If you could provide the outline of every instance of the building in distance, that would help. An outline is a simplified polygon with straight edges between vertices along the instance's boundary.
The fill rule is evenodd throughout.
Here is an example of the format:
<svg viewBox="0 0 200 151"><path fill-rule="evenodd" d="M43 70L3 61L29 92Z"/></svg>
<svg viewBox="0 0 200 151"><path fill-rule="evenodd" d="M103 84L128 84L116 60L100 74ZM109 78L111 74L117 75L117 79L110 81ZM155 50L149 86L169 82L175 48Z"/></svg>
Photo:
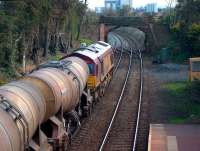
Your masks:
<svg viewBox="0 0 200 151"><path fill-rule="evenodd" d="M116 11L118 9L119 5L119 2L118 4L119 0L105 0L105 9L110 10Z"/></svg>
<svg viewBox="0 0 200 151"><path fill-rule="evenodd" d="M105 9L109 10L108 9L115 11L121 9L125 6L127 6L131 8L132 8L132 0L105 0Z"/></svg>
<svg viewBox="0 0 200 151"><path fill-rule="evenodd" d="M104 12L105 8L106 7L95 7L95 10L96 14L102 14Z"/></svg>
<svg viewBox="0 0 200 151"><path fill-rule="evenodd" d="M132 0L119 0L120 6L118 7L123 8L125 6L130 6L128 7L132 8Z"/></svg>
<svg viewBox="0 0 200 151"><path fill-rule="evenodd" d="M146 5L145 8L145 12L148 13L157 13L158 12L157 3L150 3Z"/></svg>

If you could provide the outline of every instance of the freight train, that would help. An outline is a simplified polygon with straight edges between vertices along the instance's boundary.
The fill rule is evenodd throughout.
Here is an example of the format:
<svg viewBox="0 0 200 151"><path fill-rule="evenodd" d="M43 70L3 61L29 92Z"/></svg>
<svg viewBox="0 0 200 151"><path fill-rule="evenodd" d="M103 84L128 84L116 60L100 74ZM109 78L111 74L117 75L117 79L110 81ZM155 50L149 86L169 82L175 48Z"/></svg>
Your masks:
<svg viewBox="0 0 200 151"><path fill-rule="evenodd" d="M17 81L12 82L0 87L0 141L1 151L23 151L25 150L38 151L67 150L71 137L77 130L80 127L81 119L90 114L94 102L98 101L103 95L106 87L112 78L113 70L114 66L113 61L113 51L110 45L101 41L100 41L83 49L80 49L63 58L59 61L52 61L48 63L40 65L38 68L28 75Z"/></svg>

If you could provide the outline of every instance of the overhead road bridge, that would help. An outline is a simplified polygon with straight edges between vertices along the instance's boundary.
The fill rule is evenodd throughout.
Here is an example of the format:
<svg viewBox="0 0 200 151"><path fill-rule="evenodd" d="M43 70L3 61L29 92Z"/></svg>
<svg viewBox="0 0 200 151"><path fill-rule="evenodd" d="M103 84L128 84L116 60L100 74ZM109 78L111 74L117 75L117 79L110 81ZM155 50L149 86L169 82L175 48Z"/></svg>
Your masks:
<svg viewBox="0 0 200 151"><path fill-rule="evenodd" d="M99 29L99 39L102 41L106 41L107 39L107 34L113 30L120 27L128 26L132 27L137 28L145 33L146 33L146 38L147 36L146 43L146 48L150 48L148 47L148 43L155 43L156 41L156 40L153 35L151 30L150 25L152 22L152 20L150 18L146 17L128 17L104 16L100 16L99 21L100 26ZM152 50L148 50L146 51L150 51Z"/></svg>

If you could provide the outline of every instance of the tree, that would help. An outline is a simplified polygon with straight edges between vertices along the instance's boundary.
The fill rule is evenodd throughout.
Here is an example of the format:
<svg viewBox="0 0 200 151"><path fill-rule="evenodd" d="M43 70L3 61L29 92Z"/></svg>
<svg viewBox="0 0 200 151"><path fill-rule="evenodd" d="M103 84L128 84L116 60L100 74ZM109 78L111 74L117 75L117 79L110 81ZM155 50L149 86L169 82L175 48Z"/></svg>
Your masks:
<svg viewBox="0 0 200 151"><path fill-rule="evenodd" d="M78 0L21 0L19 1L0 1L0 43L1 41L0 50L0 62L2 67L10 66L11 67L17 64L25 64L25 59L32 59L36 64L38 63L37 59L39 54L41 54L37 52L43 48L43 55L46 59L48 55L48 49L52 50L49 54L54 55L57 48L58 42L60 40L63 50L65 46L64 40L59 36L59 32L64 32L67 36L68 42L68 46L71 47L73 39L78 39L80 34L81 28L87 8L87 0L81 2ZM63 26L64 30L61 29Z"/></svg>
<svg viewBox="0 0 200 151"><path fill-rule="evenodd" d="M170 28L175 24L176 18L176 13L174 8L177 2L177 0L165 0L167 4L167 8L168 12L167 14L169 19L168 22L169 22L169 26Z"/></svg>
<svg viewBox="0 0 200 151"><path fill-rule="evenodd" d="M13 49L12 50L13 46L13 41L12 32L13 24L12 19L8 15L1 13L0 16L0 21L1 19L0 26L0 45L1 43L0 48L0 68L7 67L12 67Z"/></svg>
<svg viewBox="0 0 200 151"><path fill-rule="evenodd" d="M199 51L200 35L199 30L200 24L199 19L200 21L200 13L199 15L200 7L200 1L198 0L189 0L185 1L181 0L178 0L178 4L175 9L177 17L177 19L176 23L172 26L172 30L175 34L175 36L176 40L180 43L181 49L188 52L191 56L195 54L200 54Z"/></svg>
<svg viewBox="0 0 200 151"><path fill-rule="evenodd" d="M130 6L126 5L124 5L119 11L119 16L129 16L129 15L131 11L131 10Z"/></svg>
<svg viewBox="0 0 200 151"><path fill-rule="evenodd" d="M49 39L49 20L51 15L52 9L52 0L41 0L40 4L41 6L41 11L40 9L41 15L40 13L41 19L41 25L44 30L44 50L43 55L46 59L48 55Z"/></svg>
<svg viewBox="0 0 200 151"><path fill-rule="evenodd" d="M87 5L86 7L87 0L85 2L85 4L79 3L79 5L76 5L76 9L78 20L77 33L76 40L78 40L80 35L81 27L84 17L86 13Z"/></svg>
<svg viewBox="0 0 200 151"><path fill-rule="evenodd" d="M74 38L77 40L78 40L80 33L81 27L83 20L84 17L87 9L87 6L83 3L78 0L66 0L66 5L65 14L63 18L63 22L64 31L68 34L66 38L68 40L67 45L67 49L71 47L72 47L72 42Z"/></svg>

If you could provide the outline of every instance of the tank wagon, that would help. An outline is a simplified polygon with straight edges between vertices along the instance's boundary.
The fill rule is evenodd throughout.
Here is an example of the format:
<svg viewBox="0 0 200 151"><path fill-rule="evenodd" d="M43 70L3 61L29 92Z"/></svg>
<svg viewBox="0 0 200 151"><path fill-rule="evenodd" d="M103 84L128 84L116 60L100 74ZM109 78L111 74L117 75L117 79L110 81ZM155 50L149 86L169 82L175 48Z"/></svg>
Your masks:
<svg viewBox="0 0 200 151"><path fill-rule="evenodd" d="M113 53L110 45L103 42L98 42L80 51L77 51L65 57L59 61L52 61L46 64L41 65L33 72L18 81L15 81L0 87L0 141L1 151L18 151L29 150L36 151L43 150L47 151L56 150L66 150L69 143L71 135L75 133L80 126L80 119L88 115L92 105L98 97L103 95L104 90L109 81L111 80L113 67L113 60L112 62Z"/></svg>

